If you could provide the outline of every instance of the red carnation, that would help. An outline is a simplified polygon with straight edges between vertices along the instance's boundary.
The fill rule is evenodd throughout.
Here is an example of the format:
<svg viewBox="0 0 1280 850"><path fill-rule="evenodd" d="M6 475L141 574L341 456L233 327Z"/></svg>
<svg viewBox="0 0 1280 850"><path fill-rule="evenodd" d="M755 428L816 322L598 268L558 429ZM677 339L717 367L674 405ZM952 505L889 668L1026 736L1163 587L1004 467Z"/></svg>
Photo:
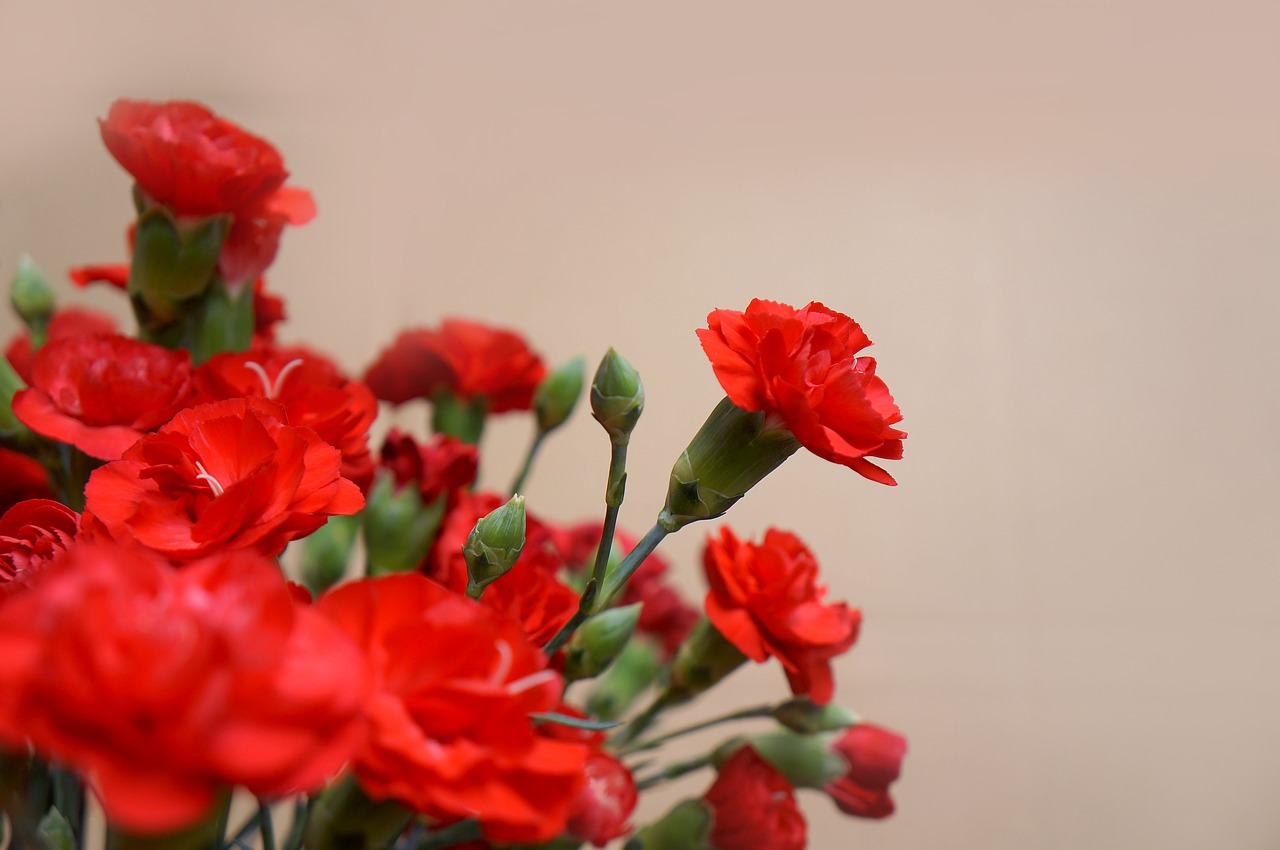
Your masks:
<svg viewBox="0 0 1280 850"><path fill-rule="evenodd" d="M49 487L48 474L41 464L29 456L15 452L0 446L0 513L23 501L33 499L52 499L52 493Z"/></svg>
<svg viewBox="0 0 1280 850"><path fill-rule="evenodd" d="M294 187L282 187L259 204L237 211L219 256L218 263L219 274L228 286L234 289L258 278L273 262L278 251L280 238L286 225L300 226L308 223L316 216L316 205L309 191Z"/></svg>
<svg viewBox="0 0 1280 850"><path fill-rule="evenodd" d="M579 593L559 581L554 575L560 563L549 550L535 548L522 553L515 566L507 573L486 588L480 600L483 605L518 623L528 640L535 645L544 646L572 617L579 606ZM458 592L465 592L464 588L452 588Z"/></svg>
<svg viewBox="0 0 1280 850"><path fill-rule="evenodd" d="M418 489L424 503L428 504L445 495L451 508L456 503L458 494L475 481L478 467L478 453L475 446L446 435L435 435L426 443L420 444L410 435L392 427L384 442L379 457L380 466L392 472L397 489L412 484Z"/></svg>
<svg viewBox="0 0 1280 850"><path fill-rule="evenodd" d="M69 307L55 311L47 329L46 344L73 337L116 333L117 327L115 320L104 314L91 310ZM14 369L27 385L32 383L32 363L34 356L29 332L23 331L12 339L6 348L5 355Z"/></svg>
<svg viewBox="0 0 1280 850"><path fill-rule="evenodd" d="M39 349L32 362L31 387L14 395L14 414L36 433L74 446L90 456L104 460L115 460L143 435L168 421L191 397L189 353L174 351L118 335L98 335L58 339Z"/></svg>
<svg viewBox="0 0 1280 850"><path fill-rule="evenodd" d="M253 397L269 399L284 406L289 424L312 429L326 442L342 452L342 475L366 490L373 477L374 465L368 446L368 432L377 414L377 401L365 385L346 379L334 363L314 352L298 347L216 355L196 370L193 380L197 395L194 403Z"/></svg>
<svg viewBox="0 0 1280 850"><path fill-rule="evenodd" d="M160 557L143 551L79 544L71 548L25 593L12 595L0 605L0 739L15 748L30 742L38 753L75 768L94 787L112 824L136 833L172 832L197 820L209 810L225 787L240 784L262 797L315 790L349 758L364 732L359 717L368 684L363 664L351 641L308 607L296 603L276 566L251 553L222 554L175 571Z"/></svg>
<svg viewBox="0 0 1280 850"><path fill-rule="evenodd" d="M816 703L826 704L834 694L830 660L848 650L856 640L861 616L857 609L850 610L845 603L823 604L826 588L817 583L818 566L811 552L794 534L770 528L760 545L739 540L728 528L721 528L719 537L710 536L704 554L704 568L709 587L705 604L708 618L718 631L753 661L761 662L774 655L782 662L794 695L806 695Z"/></svg>
<svg viewBox="0 0 1280 850"><path fill-rule="evenodd" d="M265 399L248 398L205 404L182 411L158 432L139 441L121 458L94 471L86 487L85 533L151 548L176 561L191 560L219 550L251 548L266 555L278 555L289 541L306 535L323 525L329 515L354 514L364 505L356 485L340 476L341 454L310 429L289 425L283 406Z"/></svg>
<svg viewBox="0 0 1280 850"><path fill-rule="evenodd" d="M890 785L899 778L902 763L908 745L904 737L889 730L864 722L850 727L831 746L848 762L849 768L845 775L829 784L826 789L838 807L847 814L871 818L885 818L894 812L894 802L889 793Z"/></svg>
<svg viewBox="0 0 1280 850"><path fill-rule="evenodd" d="M597 847L604 847L609 841L629 834L632 828L627 822L638 802L638 791L631 773L617 758L597 750L590 755L584 769L585 782L576 799L566 828L570 834Z"/></svg>
<svg viewBox="0 0 1280 850"><path fill-rule="evenodd" d="M547 372L544 364L519 335L509 331L459 319L446 319L438 330L419 329L402 332L367 371L365 380L379 398L397 405L417 398L429 399L442 388L463 399L484 398L490 413L529 409L534 391Z"/></svg>
<svg viewBox="0 0 1280 850"><path fill-rule="evenodd" d="M180 216L207 216L230 212L235 213L262 203L283 185L288 175L281 156L272 145L212 113L201 104L180 101L157 103L119 99L113 104L106 119L99 122L103 141L114 158L132 175L142 191Z"/></svg>
<svg viewBox="0 0 1280 850"><path fill-rule="evenodd" d="M322 597L316 607L362 646L376 674L376 691L365 707L371 732L366 745L353 759L355 775L363 789L374 799L396 799L434 818L449 821L467 817L478 818L488 841L537 844L561 833L581 783L587 746L538 735L528 714L555 710L563 685L538 648L527 642L517 625L417 574L403 574L345 584Z"/></svg>
<svg viewBox="0 0 1280 850"><path fill-rule="evenodd" d="M806 824L794 798L793 788L781 774L762 759L749 747L741 747L720 769L718 777L703 798L714 814L709 843L718 850L802 850L806 845Z"/></svg>
<svg viewBox="0 0 1280 850"><path fill-rule="evenodd" d="M456 501L444 518L427 560L426 571L431 578L459 593L464 593L467 583L467 568L462 548L477 521L506 503L508 498L489 492L463 491L458 492ZM554 553L550 530L534 515L526 514L526 541L516 568L525 565L553 572L559 569L560 561L558 557L544 557L537 553L544 551Z"/></svg>
<svg viewBox="0 0 1280 850"><path fill-rule="evenodd" d="M12 589L26 585L51 559L68 547L78 531L79 515L66 506L48 499L34 499L20 502L7 510L0 517L0 596Z"/></svg>
<svg viewBox="0 0 1280 850"><path fill-rule="evenodd" d="M754 299L744 312L717 310L708 315L709 328L696 331L722 387L736 406L748 411L763 411L780 418L798 441L820 457L850 467L869 479L886 484L896 483L888 473L865 458L901 459L904 432L892 427L903 418L883 381L875 375L875 359L855 354L872 343L855 321L814 301L799 311L785 304Z"/></svg>

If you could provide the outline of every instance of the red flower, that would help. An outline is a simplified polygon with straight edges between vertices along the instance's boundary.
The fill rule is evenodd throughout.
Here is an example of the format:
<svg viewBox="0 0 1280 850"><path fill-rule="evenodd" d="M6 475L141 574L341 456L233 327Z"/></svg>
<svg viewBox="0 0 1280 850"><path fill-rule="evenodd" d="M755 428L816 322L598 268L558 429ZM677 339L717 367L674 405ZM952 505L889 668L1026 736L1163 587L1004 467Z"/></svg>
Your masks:
<svg viewBox="0 0 1280 850"><path fill-rule="evenodd" d="M889 793L889 787L899 777L907 746L905 738L891 731L866 723L860 723L848 728L831 746L850 764L846 774L828 785L826 789L840 809L847 814L871 818L885 818L894 812L894 802Z"/></svg>
<svg viewBox="0 0 1280 850"><path fill-rule="evenodd" d="M312 429L326 442L342 452L342 475L366 491L373 477L374 465L368 446L368 432L377 414L377 401L365 385L346 379L335 365L325 357L303 348L291 348L216 355L196 370L193 380L197 395L195 403L254 397L272 400L284 406L289 424Z"/></svg>
<svg viewBox="0 0 1280 850"><path fill-rule="evenodd" d="M0 607L0 740L19 747L28 739L39 753L73 767L91 782L113 824L137 833L169 832L194 822L209 810L223 787L238 784L267 797L316 789L348 759L364 734L359 712L368 687L362 660L350 641L311 609L296 603L275 566L250 553L222 554L176 571L153 553L78 543L57 560L26 593L11 595Z"/></svg>
<svg viewBox="0 0 1280 850"><path fill-rule="evenodd" d="M271 265L278 251L280 238L286 225L300 226L308 223L316 216L316 206L309 191L295 187L282 187L259 204L237 211L219 256L218 265L219 273L229 287L235 288L258 278Z"/></svg>
<svg viewBox="0 0 1280 850"><path fill-rule="evenodd" d="M426 574L457 593L464 593L467 582L467 569L462 550L467 538L478 520L507 502L506 498L490 492L474 492L458 491L456 502L444 518L427 560ZM548 558L538 554L544 550L554 552L549 529L535 516L526 513L526 542L515 568L525 565L553 572L559 568L560 562L557 557Z"/></svg>
<svg viewBox="0 0 1280 850"><path fill-rule="evenodd" d="M67 548L78 531L79 515L60 503L46 499L34 499L21 502L6 510L0 518L0 596L12 589L24 586L56 555Z"/></svg>
<svg viewBox="0 0 1280 850"><path fill-rule="evenodd" d="M762 759L749 747L741 747L720 769L718 778L702 798L714 813L709 843L718 850L802 850L806 845L806 824L794 798L793 788L781 774Z"/></svg>
<svg viewBox="0 0 1280 850"><path fill-rule="evenodd" d="M538 735L528 714L553 710L560 702L561 682L539 649L525 639L517 625L415 573L343 584L320 599L318 609L361 645L376 674L375 692L365 707L371 732L366 745L353 759L355 775L363 789L374 799L396 799L429 816L449 821L472 816L480 820L487 840L505 843L539 843L562 832L580 785L587 747Z"/></svg>
<svg viewBox="0 0 1280 850"><path fill-rule="evenodd" d="M306 535L323 525L329 515L355 514L364 504L356 485L340 476L341 454L309 429L288 425L284 408L270 400L247 398L206 404L183 411L157 433L140 440L119 460L93 471L86 489L86 509L81 523L87 534L154 549L175 561L188 561L216 551L250 548L270 556L278 555L289 541Z"/></svg>
<svg viewBox="0 0 1280 850"><path fill-rule="evenodd" d="M288 175L281 156L271 144L218 117L202 105L190 102L153 103L120 99L113 104L106 119L99 122L103 141L114 158L131 174L144 193L181 216L208 216L229 212L236 213L262 203L283 185Z"/></svg>
<svg viewBox="0 0 1280 850"><path fill-rule="evenodd" d="M78 287L84 287L94 283L105 283L121 290L126 290L130 273L130 265L126 263L103 264L72 267L68 272L69 279Z"/></svg>
<svg viewBox="0 0 1280 850"><path fill-rule="evenodd" d="M554 577L560 562L548 550L535 548L522 553L515 566L485 590L480 600L481 604L518 623L528 640L535 645L544 646L571 619L579 604L579 594ZM453 589L457 592L465 591L465 587Z"/></svg>
<svg viewBox="0 0 1280 850"><path fill-rule="evenodd" d="M271 344L275 338L275 326L286 318L285 306L282 298L266 290L266 280L260 277L253 282L254 337L256 343Z"/></svg>
<svg viewBox="0 0 1280 850"><path fill-rule="evenodd" d="M884 382L875 375L875 359L855 354L872 343L853 319L814 302L799 310L784 304L754 299L744 312L717 310L708 315L709 328L696 331L724 390L736 406L748 411L763 411L780 418L798 441L820 457L850 467L869 479L886 484L896 483L888 473L865 458L901 459L904 432L891 427L903 419Z"/></svg>
<svg viewBox="0 0 1280 850"><path fill-rule="evenodd" d="M834 686L829 662L854 644L860 623L860 612L843 604L823 604L826 589L817 583L818 566L811 552L793 534L771 528L760 545L741 541L727 528L721 528L719 537L710 536L704 554L704 569L710 589L706 598L706 614L715 628L748 657L759 663L773 655L782 662L794 695L808 695L816 703L825 704L831 699Z"/></svg>
<svg viewBox="0 0 1280 850"><path fill-rule="evenodd" d="M638 792L631 773L617 758L597 750L590 755L584 769L585 782L576 799L566 828L570 834L597 847L604 847L609 841L629 834L632 828L627 822L638 802Z"/></svg>
<svg viewBox="0 0 1280 850"><path fill-rule="evenodd" d="M47 331L46 344L73 337L117 333L116 321L110 317L92 310L68 307L56 311L51 318ZM32 384L32 363L34 355L29 333L25 331L12 338L5 351L6 358L26 384Z"/></svg>
<svg viewBox="0 0 1280 850"><path fill-rule="evenodd" d="M7 511L15 505L23 501L33 499L52 499L52 494L49 485L47 472L42 465L31 457L0 447L0 512Z"/></svg>
<svg viewBox="0 0 1280 850"><path fill-rule="evenodd" d="M190 357L186 351L173 351L118 335L97 335L66 338L45 344L33 359L31 387L14 395L13 406L15 415L36 433L75 446L88 455L103 460L114 460L146 433L168 421L190 399Z"/></svg>
<svg viewBox="0 0 1280 850"><path fill-rule="evenodd" d="M365 380L379 398L397 405L416 398L431 398L437 390L445 389L462 399L484 398L491 413L529 409L534 392L547 371L540 358L529 350L524 340L515 333L460 319L446 319L438 330L419 329L402 332L367 371Z"/></svg>
<svg viewBox="0 0 1280 850"><path fill-rule="evenodd" d="M476 447L446 435L436 435L425 444L420 444L410 435L392 427L386 438L380 452L380 465L392 473L397 489L412 484L417 487L424 503L429 504L444 495L451 507L456 503L458 494L474 482L478 468L478 452Z"/></svg>

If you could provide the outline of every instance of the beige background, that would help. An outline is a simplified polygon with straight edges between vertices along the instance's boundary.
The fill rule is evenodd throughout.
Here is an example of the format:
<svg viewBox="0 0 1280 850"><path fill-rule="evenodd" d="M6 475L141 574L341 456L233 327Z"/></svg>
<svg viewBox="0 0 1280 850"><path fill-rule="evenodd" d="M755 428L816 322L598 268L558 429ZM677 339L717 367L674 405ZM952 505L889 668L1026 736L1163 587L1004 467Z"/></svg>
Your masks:
<svg viewBox="0 0 1280 850"><path fill-rule="evenodd" d="M466 314L520 327L553 362L615 345L643 371L650 405L637 435L625 525L643 531L659 505L669 464L720 394L692 333L712 307L742 308L752 296L825 301L864 323L911 434L895 491L800 454L733 511L732 525L755 536L771 523L798 530L817 552L834 593L865 609L864 637L839 670L839 700L910 737L897 817L882 823L843 821L820 795L805 796L814 848L1259 848L1280 846L1280 701L1275 548L1280 294L1280 15L1273 3L1051 2L756 3L732 2L277 2L65 4L0 0L0 276L26 250L54 277L73 263L122 259L129 182L100 146L94 123L116 96L196 98L276 142L321 209L315 223L288 235L271 283L289 298L288 338L306 338L360 369L399 326ZM551 446L528 491L535 509L563 520L598 514L607 446L585 416ZM505 485L529 424L515 419L492 431L486 462L489 482ZM770 665L740 674L717 694L724 708L782 691L781 671ZM670 541L693 590L703 528ZM701 775L674 791L700 793Z"/></svg>

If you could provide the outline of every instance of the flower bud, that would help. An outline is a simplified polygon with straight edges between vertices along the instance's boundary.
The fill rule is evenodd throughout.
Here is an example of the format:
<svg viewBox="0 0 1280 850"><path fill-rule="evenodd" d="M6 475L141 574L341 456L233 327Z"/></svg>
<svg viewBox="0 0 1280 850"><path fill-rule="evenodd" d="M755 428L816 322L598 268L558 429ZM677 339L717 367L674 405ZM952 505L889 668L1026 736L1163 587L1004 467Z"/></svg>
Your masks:
<svg viewBox="0 0 1280 850"><path fill-rule="evenodd" d="M746 656L731 643L704 617L696 625L688 638L678 651L673 662L667 687L662 699L668 706L685 702L714 686L746 661Z"/></svg>
<svg viewBox="0 0 1280 850"><path fill-rule="evenodd" d="M727 397L719 403L673 466L665 505L658 522L668 531L674 531L692 522L721 516L753 486L778 467L799 448L800 444L790 431L764 413L743 411Z"/></svg>
<svg viewBox="0 0 1280 850"><path fill-rule="evenodd" d="M795 787L824 788L830 783L844 775L848 768L846 761L832 749L834 734L799 735L792 732L781 730L774 732L751 736L747 740L750 746L767 762L787 778Z"/></svg>
<svg viewBox="0 0 1280 850"><path fill-rule="evenodd" d="M533 399L533 406L539 431L543 433L549 432L563 424L569 418L579 399L583 386L585 374L585 360L578 356L549 373L538 386Z"/></svg>
<svg viewBox="0 0 1280 850"><path fill-rule="evenodd" d="M24 255L19 261L11 286L11 301L15 311L30 330L33 350L40 347L45 341L48 325L55 307L55 296L47 281L30 258Z"/></svg>
<svg viewBox="0 0 1280 850"><path fill-rule="evenodd" d="M624 850L709 850L708 838L712 825L712 813L710 807L700 800L688 799L679 803L658 821L639 830L626 844Z"/></svg>
<svg viewBox="0 0 1280 850"><path fill-rule="evenodd" d="M185 315L187 303L205 293L213 279L219 255L230 225L231 216L224 215L179 222L170 211L160 206L153 206L138 215L132 262L127 288L142 327L149 332L159 331Z"/></svg>
<svg viewBox="0 0 1280 850"><path fill-rule="evenodd" d="M565 649L564 677L570 681L594 677L604 671L619 655L630 640L640 616L642 605L637 603L627 606L607 609L588 618L576 631Z"/></svg>
<svg viewBox="0 0 1280 850"><path fill-rule="evenodd" d="M331 516L323 526L303 540L303 554L299 576L302 584L316 597L342 579L348 566L359 524L357 516Z"/></svg>
<svg viewBox="0 0 1280 850"><path fill-rule="evenodd" d="M614 720L624 715L635 701L657 678L662 668L657 648L650 641L637 639L627 643L599 680L585 704L589 714L604 720Z"/></svg>
<svg viewBox="0 0 1280 850"><path fill-rule="evenodd" d="M799 697L781 704L775 708L772 717L789 730L801 734L810 734L842 730L860 721L858 715L851 711L832 703L819 705L804 697Z"/></svg>
<svg viewBox="0 0 1280 850"><path fill-rule="evenodd" d="M611 348L603 358L596 372L591 386L590 399L594 418L603 426L615 443L626 443L643 410L644 400L644 389L638 373L624 358Z"/></svg>
<svg viewBox="0 0 1280 850"><path fill-rule="evenodd" d="M509 502L481 518L476 524L463 547L463 554L467 564L468 574L467 595L477 599L485 587L512 569L520 555L525 541L525 501L523 496L515 495Z"/></svg>
<svg viewBox="0 0 1280 850"><path fill-rule="evenodd" d="M365 510L361 513L368 563L368 574L373 577L397 573L408 573L418 570L426 556L435 537L444 512L444 497L425 506L418 488L412 487L396 488L393 475L384 474L379 476L368 497Z"/></svg>

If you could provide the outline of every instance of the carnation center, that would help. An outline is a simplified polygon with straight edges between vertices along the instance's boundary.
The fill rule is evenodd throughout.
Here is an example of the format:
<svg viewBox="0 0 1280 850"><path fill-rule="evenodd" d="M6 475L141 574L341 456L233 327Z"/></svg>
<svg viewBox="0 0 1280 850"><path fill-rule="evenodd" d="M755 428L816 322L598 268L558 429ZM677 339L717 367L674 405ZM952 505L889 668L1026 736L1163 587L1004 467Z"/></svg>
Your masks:
<svg viewBox="0 0 1280 850"><path fill-rule="evenodd" d="M215 497L221 496L225 491L223 485L212 475L207 471L201 462L197 461L194 465L198 471L196 478L205 481L209 486Z"/></svg>
<svg viewBox="0 0 1280 850"><path fill-rule="evenodd" d="M253 361L246 361L244 365L257 375L262 385L264 397L271 400L276 398L283 386L285 380L291 371L304 362L301 358L295 358L284 365L276 376L275 381L271 381L265 369L260 363Z"/></svg>

